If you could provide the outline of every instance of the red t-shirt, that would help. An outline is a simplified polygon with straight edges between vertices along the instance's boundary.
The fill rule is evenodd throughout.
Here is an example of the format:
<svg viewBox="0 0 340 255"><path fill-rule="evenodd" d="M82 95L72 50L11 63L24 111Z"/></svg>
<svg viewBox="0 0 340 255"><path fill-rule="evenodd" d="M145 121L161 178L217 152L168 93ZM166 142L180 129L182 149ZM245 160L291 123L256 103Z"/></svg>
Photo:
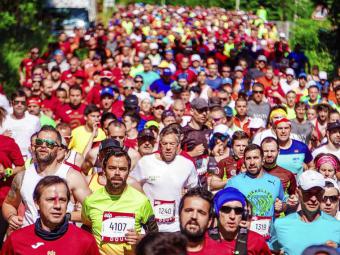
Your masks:
<svg viewBox="0 0 340 255"><path fill-rule="evenodd" d="M66 104L61 107L58 109L56 114L58 119L59 119L63 122L70 124L71 128L73 129L77 127L85 124L84 113L86 106L86 105L82 103L77 107L71 107L70 104Z"/></svg>
<svg viewBox="0 0 340 255"><path fill-rule="evenodd" d="M99 84L95 84L97 85L94 85L87 95L86 98L87 103L90 104L94 104L100 107L100 100L101 102L100 95L101 91L104 87Z"/></svg>
<svg viewBox="0 0 340 255"><path fill-rule="evenodd" d="M42 107L45 108L52 110L53 113L56 113L57 110L60 106L60 101L56 98L58 97L52 96L49 98L47 98L42 101Z"/></svg>
<svg viewBox="0 0 340 255"><path fill-rule="evenodd" d="M218 173L215 174L221 178L222 179L226 174L227 179L229 179L234 176L235 176L239 173L238 166L237 167L238 160L234 159L234 157L230 156L228 157L223 159L217 164L218 168Z"/></svg>
<svg viewBox="0 0 340 255"><path fill-rule="evenodd" d="M21 70L25 69L25 78L26 82L30 77L31 79L32 70L35 66L40 65L46 62L43 59L39 58L35 59L37 60L30 59L32 58L25 58L25 60L24 58L20 64L20 68Z"/></svg>
<svg viewBox="0 0 340 255"><path fill-rule="evenodd" d="M222 248L223 250L223 245L219 242L212 239L207 235L206 236L204 240L204 243L203 247L200 251L196 252L187 252L188 255L213 255L217 254L217 251L220 252Z"/></svg>
<svg viewBox="0 0 340 255"><path fill-rule="evenodd" d="M24 161L20 150L16 142L11 138L6 136L0 135L0 164L2 164L5 169L8 168L12 168L14 164L14 166L22 166L24 165ZM0 179L0 208L10 188L13 178L14 177L11 177L6 179L6 181L3 181L3 179Z"/></svg>
<svg viewBox="0 0 340 255"><path fill-rule="evenodd" d="M290 195L295 194L295 193L297 186L296 180L294 174L290 171L283 168L277 165L275 167L269 170L270 169L265 169L267 172L268 173L277 177L280 179L284 190L286 192Z"/></svg>
<svg viewBox="0 0 340 255"><path fill-rule="evenodd" d="M247 245L248 255L270 255L272 254L264 238L260 235L252 231L248 231L248 236ZM218 252L219 255L227 255L234 254L236 244L236 240L228 241L222 240L220 243L222 247L220 249Z"/></svg>
<svg viewBox="0 0 340 255"><path fill-rule="evenodd" d="M93 236L85 231L71 224L70 223L66 233L61 237L55 240L49 241L45 240L41 238L35 234L35 225L33 224L15 231L7 238L2 249L2 255L22 255L27 254L44 255L48 254L65 255L98 255L100 254L95 240Z"/></svg>
<svg viewBox="0 0 340 255"><path fill-rule="evenodd" d="M126 138L124 142L124 145L129 148L133 148L134 149L138 147L137 144L137 138L132 139L128 138Z"/></svg>
<svg viewBox="0 0 340 255"><path fill-rule="evenodd" d="M276 89L271 88L273 87L269 87L265 88L265 96L267 97L268 101L271 105L276 104L280 104L282 103L280 99L277 98L272 96L274 92L277 92L281 95L279 96L285 97L285 94L281 87L282 86L278 86L278 88Z"/></svg>

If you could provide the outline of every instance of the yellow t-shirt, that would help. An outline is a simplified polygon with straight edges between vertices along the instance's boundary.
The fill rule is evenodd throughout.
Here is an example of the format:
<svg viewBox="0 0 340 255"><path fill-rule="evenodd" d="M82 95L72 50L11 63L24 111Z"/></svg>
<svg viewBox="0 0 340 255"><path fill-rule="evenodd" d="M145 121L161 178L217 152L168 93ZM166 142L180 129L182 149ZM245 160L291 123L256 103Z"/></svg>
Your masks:
<svg viewBox="0 0 340 255"><path fill-rule="evenodd" d="M72 130L72 138L69 145L69 149L72 149L81 154L83 153L90 139L92 133L86 130L84 126L80 126ZM104 132L101 128L99 128L97 137L94 140L94 142L98 142L103 140L107 137L106 136Z"/></svg>

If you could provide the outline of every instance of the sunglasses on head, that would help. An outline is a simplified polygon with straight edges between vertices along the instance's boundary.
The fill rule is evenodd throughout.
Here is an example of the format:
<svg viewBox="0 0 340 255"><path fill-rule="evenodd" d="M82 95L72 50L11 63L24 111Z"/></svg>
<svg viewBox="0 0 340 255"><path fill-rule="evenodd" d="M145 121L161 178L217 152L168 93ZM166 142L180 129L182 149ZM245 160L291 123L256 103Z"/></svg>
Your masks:
<svg viewBox="0 0 340 255"><path fill-rule="evenodd" d="M26 105L26 101L16 100L14 100L13 103L15 105L20 105L18 104L25 105Z"/></svg>
<svg viewBox="0 0 340 255"><path fill-rule="evenodd" d="M41 147L45 143L47 148L52 149L56 148L54 147L59 147L59 146L56 141L48 139L44 139L38 138L35 140L35 146L37 147Z"/></svg>
<svg viewBox="0 0 340 255"><path fill-rule="evenodd" d="M336 203L339 199L339 197L335 195L331 196L323 196L322 200L325 204L329 199L331 203Z"/></svg>
<svg viewBox="0 0 340 255"><path fill-rule="evenodd" d="M233 209L236 215L240 215L244 212L244 208L240 207L233 207L227 206L223 206L220 208L220 212L222 212L228 214L229 214Z"/></svg>

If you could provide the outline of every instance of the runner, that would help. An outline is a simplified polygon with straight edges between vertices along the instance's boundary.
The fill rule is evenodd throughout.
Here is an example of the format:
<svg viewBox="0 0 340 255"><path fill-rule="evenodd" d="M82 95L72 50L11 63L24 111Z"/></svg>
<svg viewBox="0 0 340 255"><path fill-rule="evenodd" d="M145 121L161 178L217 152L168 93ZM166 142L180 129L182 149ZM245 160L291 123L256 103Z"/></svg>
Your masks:
<svg viewBox="0 0 340 255"><path fill-rule="evenodd" d="M84 224L90 227L99 247L101 254L113 255L120 254L131 251L136 243L141 239L141 231L143 227L146 232L150 232L159 231L154 216L151 205L147 197L126 183L129 173L130 175L131 160L126 152L122 150L108 152L103 161L103 170L108 181L105 186L97 190L84 201L82 209L82 217Z"/></svg>

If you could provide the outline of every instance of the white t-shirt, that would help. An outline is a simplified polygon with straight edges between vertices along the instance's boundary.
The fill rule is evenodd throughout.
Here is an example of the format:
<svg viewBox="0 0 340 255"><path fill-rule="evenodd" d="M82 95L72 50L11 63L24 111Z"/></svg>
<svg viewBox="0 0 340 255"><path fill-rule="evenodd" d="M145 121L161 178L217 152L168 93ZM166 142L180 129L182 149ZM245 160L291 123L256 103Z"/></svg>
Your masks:
<svg viewBox="0 0 340 255"><path fill-rule="evenodd" d="M281 87L285 94L292 90L299 85L298 81L294 79L290 84L288 84L286 79L281 79L280 82Z"/></svg>
<svg viewBox="0 0 340 255"><path fill-rule="evenodd" d="M161 160L156 157L157 154L152 154L143 157L139 160L136 166L133 170L130 175L142 184L144 192L151 202L155 214L159 229L162 232L175 232L180 230L179 226L178 209L182 194L183 188L191 188L198 185L198 177L193 162L178 154L171 163L167 163ZM174 219L168 221L168 219L172 218ZM162 219L164 217L164 222Z"/></svg>
<svg viewBox="0 0 340 255"><path fill-rule="evenodd" d="M18 145L24 158L28 156L29 154L28 148L30 145L30 139L32 135L36 132L40 130L40 122L38 117L30 114L26 111L25 114L24 118L20 119L14 119L11 114L8 114L1 128L0 133L2 133L6 130L8 130L12 131L12 137Z"/></svg>
<svg viewBox="0 0 340 255"><path fill-rule="evenodd" d="M326 144L324 145L323 145L315 149L312 153L313 158L315 159L318 154L325 153L329 153L335 155L339 160L340 158L340 150L334 151L332 151L327 148L327 144Z"/></svg>

